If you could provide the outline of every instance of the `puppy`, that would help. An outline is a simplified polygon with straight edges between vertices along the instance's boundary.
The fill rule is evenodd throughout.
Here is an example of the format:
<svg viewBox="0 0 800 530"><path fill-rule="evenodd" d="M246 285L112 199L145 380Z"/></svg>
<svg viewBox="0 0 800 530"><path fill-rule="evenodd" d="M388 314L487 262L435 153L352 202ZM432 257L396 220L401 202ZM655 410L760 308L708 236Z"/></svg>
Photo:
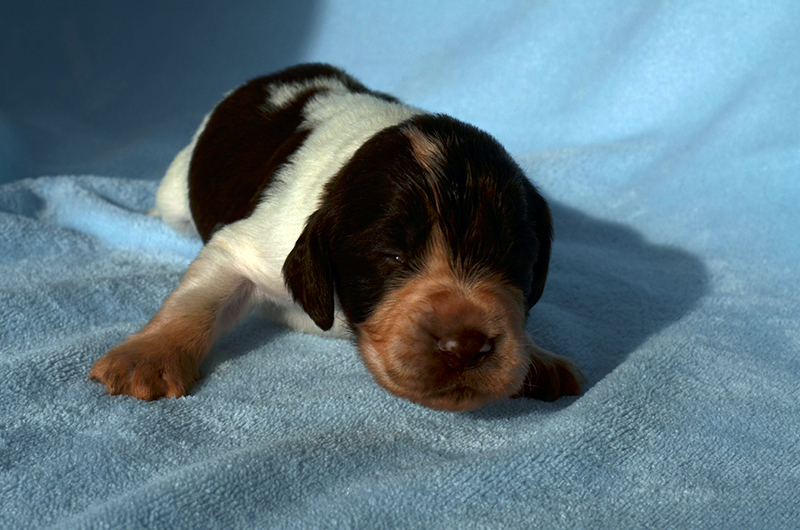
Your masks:
<svg viewBox="0 0 800 530"><path fill-rule="evenodd" d="M544 290L551 248L551 218L547 204L504 149L490 135L452 118L415 109L386 94L373 91L340 70L320 63L291 68L250 82L230 93L205 119L189 145L176 156L157 191L155 212L173 229L200 236L206 245L148 325L97 360L89 376L105 385L110 394L128 394L145 400L183 396L199 378L199 367L215 341L258 306L275 321L301 331L354 337L363 360L379 384L395 395L434 409L458 411L477 408L488 402L520 395L548 400L579 393L580 371L571 361L536 347L524 329L527 315Z"/></svg>

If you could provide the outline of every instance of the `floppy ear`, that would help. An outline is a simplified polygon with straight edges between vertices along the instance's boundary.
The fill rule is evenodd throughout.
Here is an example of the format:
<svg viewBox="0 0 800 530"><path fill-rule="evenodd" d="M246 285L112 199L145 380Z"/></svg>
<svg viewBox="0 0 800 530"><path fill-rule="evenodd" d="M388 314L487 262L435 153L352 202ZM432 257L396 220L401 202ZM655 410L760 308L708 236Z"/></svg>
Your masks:
<svg viewBox="0 0 800 530"><path fill-rule="evenodd" d="M283 273L286 285L292 295L294 301L298 303L322 330L327 331L332 327L334 316L334 287L329 248L321 233L321 223L319 219L319 212L315 212L308 220L304 229L294 247L285 260L283 267Z"/></svg>
<svg viewBox="0 0 800 530"><path fill-rule="evenodd" d="M547 277L551 252L553 234L552 219L549 207L543 197L531 186L527 187L528 209L528 221L533 224L539 246L537 259L533 266L533 274L530 294L527 299L528 310L537 303L543 292Z"/></svg>

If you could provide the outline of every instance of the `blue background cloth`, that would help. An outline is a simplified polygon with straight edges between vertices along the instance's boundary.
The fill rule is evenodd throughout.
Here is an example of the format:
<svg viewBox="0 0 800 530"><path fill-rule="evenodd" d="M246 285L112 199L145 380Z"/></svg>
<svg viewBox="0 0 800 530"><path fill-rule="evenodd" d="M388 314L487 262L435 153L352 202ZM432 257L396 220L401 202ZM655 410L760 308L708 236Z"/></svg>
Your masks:
<svg viewBox="0 0 800 530"><path fill-rule="evenodd" d="M287 2L42 2L3 8L0 25L0 346L0 528L56 528L797 528L800 515L800 2L700 2L345 1ZM217 345L202 370L205 376L187 398L147 402L112 396L86 378L93 361L150 318L200 248L199 241L180 236L146 214L164 168L222 94L251 77L310 59L340 65L371 87L428 110L444 112L488 130L506 146L552 203L556 234L549 283L527 326L541 345L575 359L588 376L584 394L550 403L513 400L458 414L431 411L391 396L374 383L351 343L298 334L251 318Z"/></svg>

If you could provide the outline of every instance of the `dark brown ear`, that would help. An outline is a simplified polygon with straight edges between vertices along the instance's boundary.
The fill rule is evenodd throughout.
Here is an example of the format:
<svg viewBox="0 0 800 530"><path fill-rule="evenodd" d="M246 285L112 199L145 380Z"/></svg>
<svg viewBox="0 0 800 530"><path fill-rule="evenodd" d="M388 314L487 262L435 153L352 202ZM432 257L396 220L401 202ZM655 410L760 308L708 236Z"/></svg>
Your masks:
<svg viewBox="0 0 800 530"><path fill-rule="evenodd" d="M533 275L530 294L527 300L528 309L534 306L540 298L544 289L548 272L553 234L552 219L549 207L543 197L531 185L528 189L528 212L529 222L533 225L539 246L537 259L533 266Z"/></svg>
<svg viewBox="0 0 800 530"><path fill-rule="evenodd" d="M287 257L283 266L283 273L286 285L292 295L294 301L298 303L322 330L327 331L332 327L334 316L334 286L332 270L330 262L330 251L321 233L321 224L318 211L308 219L307 224L292 250Z"/></svg>

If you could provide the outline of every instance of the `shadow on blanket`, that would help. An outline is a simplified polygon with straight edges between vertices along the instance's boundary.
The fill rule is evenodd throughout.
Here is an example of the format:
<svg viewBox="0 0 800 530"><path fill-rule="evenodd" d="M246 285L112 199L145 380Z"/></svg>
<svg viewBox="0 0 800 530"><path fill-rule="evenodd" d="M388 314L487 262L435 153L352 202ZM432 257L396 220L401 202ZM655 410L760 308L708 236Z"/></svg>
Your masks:
<svg viewBox="0 0 800 530"><path fill-rule="evenodd" d="M587 377L582 390L586 392L616 368L649 337L677 321L690 311L707 291L709 280L706 267L697 257L683 250L648 242L637 232L621 224L593 218L573 208L550 201L556 230L548 282L543 297L531 313L527 329L539 344L555 352L574 359ZM481 417L495 417L524 415L532 409L523 401L489 406L471 413ZM573 399L562 399L555 403L559 408L571 404Z"/></svg>
<svg viewBox="0 0 800 530"><path fill-rule="evenodd" d="M580 348L586 354L577 359L584 368L591 384L596 383L622 362L626 356L652 335L675 322L691 310L708 289L709 278L705 265L695 256L681 249L649 243L637 232L622 225L592 218L573 209L555 204L553 210L558 236L551 265L548 304L575 324L567 327L573 340L579 340L574 332L583 328L581 320L591 321L590 343ZM545 318L550 322L559 317L550 309Z"/></svg>

